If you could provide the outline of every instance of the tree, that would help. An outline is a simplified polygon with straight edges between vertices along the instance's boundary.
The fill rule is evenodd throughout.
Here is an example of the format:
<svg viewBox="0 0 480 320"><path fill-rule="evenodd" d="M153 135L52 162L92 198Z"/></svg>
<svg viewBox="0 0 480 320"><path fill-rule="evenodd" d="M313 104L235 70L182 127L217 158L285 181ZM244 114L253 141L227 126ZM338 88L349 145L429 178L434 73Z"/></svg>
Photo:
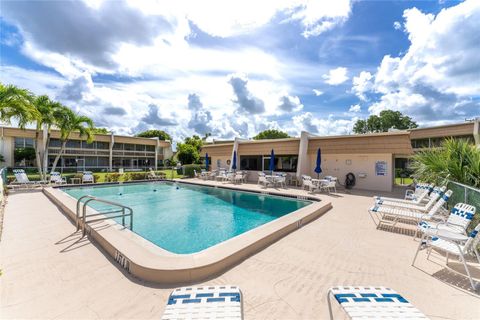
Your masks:
<svg viewBox="0 0 480 320"><path fill-rule="evenodd" d="M202 138L201 138L197 135L192 135L194 136L185 138L184 143L187 144L191 145L198 151L196 152L200 152L204 142Z"/></svg>
<svg viewBox="0 0 480 320"><path fill-rule="evenodd" d="M50 133L51 127L55 125L57 121L56 116L59 110L63 107L59 102L55 102L45 95L41 95L34 99L33 103L38 113L35 126L36 132L35 131L36 150L35 155L37 167L42 180L46 180L46 177L48 169L48 155L47 150L50 138ZM47 135L43 137L43 130L46 130Z"/></svg>
<svg viewBox="0 0 480 320"><path fill-rule="evenodd" d="M161 140L165 141L166 140L172 141L172 139L170 135L164 131L162 130L148 130L135 135L138 137L153 138L158 137L160 141Z"/></svg>
<svg viewBox="0 0 480 320"><path fill-rule="evenodd" d="M388 110L384 110L380 112L379 116L375 115L371 115L368 119L364 120L357 120L354 126L353 131L358 134L370 133L375 132L386 132L390 129L394 129L403 130L407 129L416 128L417 124L408 116L403 115L401 112L397 111Z"/></svg>
<svg viewBox="0 0 480 320"><path fill-rule="evenodd" d="M13 119L17 120L20 128L24 128L29 123L33 122L39 115L33 103L34 95L29 91L25 89L21 89L13 85L4 85L0 82L0 120L10 123Z"/></svg>
<svg viewBox="0 0 480 320"><path fill-rule="evenodd" d="M88 117L77 114L67 107L63 106L61 109L57 110L55 116L57 120L56 126L59 128L60 132L61 149L60 149L59 153L55 158L51 170L54 171L59 160L66 147L69 137L72 132L78 132L81 137L87 137L87 143L91 143L94 137L93 132L93 121Z"/></svg>
<svg viewBox="0 0 480 320"><path fill-rule="evenodd" d="M177 158L181 163L182 165L187 164L189 164L198 163L200 159L200 156L198 151L195 146L190 144L184 143L181 143L177 144L177 155L176 153Z"/></svg>
<svg viewBox="0 0 480 320"><path fill-rule="evenodd" d="M106 128L93 128L92 131L93 134L109 134L112 132L110 131Z"/></svg>
<svg viewBox="0 0 480 320"><path fill-rule="evenodd" d="M16 148L14 151L14 156L15 162L19 162L23 160L27 161L31 161L35 159L36 157L36 152L34 148L30 147L27 147L23 148Z"/></svg>
<svg viewBox="0 0 480 320"><path fill-rule="evenodd" d="M276 139L289 138L290 136L285 132L274 129L267 129L269 130L265 130L259 133L255 136L253 138L254 140L271 139Z"/></svg>

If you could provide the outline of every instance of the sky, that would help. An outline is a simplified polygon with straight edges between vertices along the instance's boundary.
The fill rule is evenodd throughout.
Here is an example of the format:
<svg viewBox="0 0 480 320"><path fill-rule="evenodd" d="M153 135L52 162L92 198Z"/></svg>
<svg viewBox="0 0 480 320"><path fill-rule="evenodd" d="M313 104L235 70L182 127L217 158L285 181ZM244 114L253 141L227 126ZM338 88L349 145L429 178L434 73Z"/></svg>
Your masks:
<svg viewBox="0 0 480 320"><path fill-rule="evenodd" d="M422 127L465 121L480 114L480 1L377 1L325 0L227 1L223 0L185 1L86 0L82 1L1 1L0 5L0 82L28 89L38 95L45 94L94 120L96 126L105 127L117 134L132 135L148 129L164 129L177 141L193 134L203 136L208 133L215 139L248 138L265 129L279 129L297 137L304 130L320 135L350 134L355 122L386 109L397 110L408 115Z"/></svg>

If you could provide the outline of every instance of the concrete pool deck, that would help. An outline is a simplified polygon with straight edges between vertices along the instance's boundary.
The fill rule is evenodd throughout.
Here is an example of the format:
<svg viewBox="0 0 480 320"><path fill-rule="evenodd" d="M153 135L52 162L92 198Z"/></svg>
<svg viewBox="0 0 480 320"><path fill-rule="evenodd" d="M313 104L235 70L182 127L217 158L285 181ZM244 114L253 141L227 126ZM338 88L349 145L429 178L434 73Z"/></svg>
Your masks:
<svg viewBox="0 0 480 320"><path fill-rule="evenodd" d="M397 233L377 230L367 211L372 202L372 192L355 191L350 194L340 192L336 195L319 194L319 198L332 202L333 208L321 217L279 240L220 275L197 284L232 284L240 286L244 295L244 319L328 319L327 288L336 285L381 285L391 287L404 296L429 317L435 319L480 319L480 294L470 291L468 279L444 267L444 258L434 252L429 262L424 251L420 251L415 268L410 264L418 243L408 236ZM0 246L0 311L0 318L34 318L38 319L71 318L93 319L102 318L144 319L160 317L172 287L137 280L124 272L112 259L86 238L79 240L81 233L75 233L75 227L45 195L38 191L10 193L5 210L4 228ZM472 264L475 277L480 279L480 266ZM306 195L305 191L290 189L293 194ZM259 189L257 185L243 184L244 188ZM458 264L451 262L449 267L461 270ZM335 315L342 315L334 305Z"/></svg>

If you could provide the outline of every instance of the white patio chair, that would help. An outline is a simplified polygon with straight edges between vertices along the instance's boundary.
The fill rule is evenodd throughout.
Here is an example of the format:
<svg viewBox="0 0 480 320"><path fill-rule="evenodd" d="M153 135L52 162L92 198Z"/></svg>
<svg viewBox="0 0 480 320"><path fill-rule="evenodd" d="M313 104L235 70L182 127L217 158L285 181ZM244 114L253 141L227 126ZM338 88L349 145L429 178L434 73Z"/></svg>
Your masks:
<svg viewBox="0 0 480 320"><path fill-rule="evenodd" d="M388 201L379 200L375 201L376 205L384 207L388 206L398 208L404 209L408 209L425 212L429 210L438 200L442 196L446 189L444 185L442 188L435 187L431 193L429 201L425 204L404 203L400 202Z"/></svg>
<svg viewBox="0 0 480 320"><path fill-rule="evenodd" d="M320 190L320 186L314 184L311 178L312 177L306 176L302 176L302 186L305 190L306 187L312 193L317 190Z"/></svg>
<svg viewBox="0 0 480 320"><path fill-rule="evenodd" d="M82 177L82 183L94 183L94 177L91 171L84 171Z"/></svg>
<svg viewBox="0 0 480 320"><path fill-rule="evenodd" d="M477 290L477 286L474 281L470 273L466 260L469 255L474 255L480 264L480 255L477 248L479 240L478 234L480 230L480 222L471 233L466 241L457 241L453 238L439 234L435 236L429 236L425 235L420 242L411 265L413 266L420 250L423 245L429 250L428 257L430 254L432 249L442 251L446 253L446 265L448 266L449 255L453 255L457 256L464 266L466 272L473 290Z"/></svg>
<svg viewBox="0 0 480 320"><path fill-rule="evenodd" d="M147 175L147 179L153 180L155 179L159 179L159 177L152 168L149 168L149 171Z"/></svg>
<svg viewBox="0 0 480 320"><path fill-rule="evenodd" d="M260 172L258 174L258 180L257 184L261 184L265 187L267 187L272 184L272 182L268 180L265 174L266 173Z"/></svg>
<svg viewBox="0 0 480 320"><path fill-rule="evenodd" d="M455 233L465 234L467 229L474 217L476 211L476 207L468 204L462 203L457 203L451 210L450 214L445 222L441 222L425 221L421 221L418 225L418 230L423 233L427 230L430 229L444 230Z"/></svg>
<svg viewBox="0 0 480 320"><path fill-rule="evenodd" d="M242 183L244 179L244 174L240 171L241 172L236 172L233 178L233 182L236 183Z"/></svg>
<svg viewBox="0 0 480 320"><path fill-rule="evenodd" d="M227 176L226 175L226 171L219 171L219 173L215 178L215 180L220 181L224 181L224 178L225 180Z"/></svg>
<svg viewBox="0 0 480 320"><path fill-rule="evenodd" d="M335 180L331 180L325 184L324 184L319 187L323 190L327 191L329 193L333 190L336 194L336 182Z"/></svg>
<svg viewBox="0 0 480 320"><path fill-rule="evenodd" d="M347 314L350 319L428 319L423 313L416 308L403 297L392 289L386 287L362 286L337 286L329 289L327 297L330 315L330 319L333 319L331 300L332 296Z"/></svg>
<svg viewBox="0 0 480 320"><path fill-rule="evenodd" d="M375 205L369 209L370 214L379 214L379 221L377 225L377 230L381 224L388 224L394 226L400 219L405 220L410 220L416 222L417 224L421 221L430 221L436 219L440 220L442 212L442 207L449 199L453 191L448 190L431 208L428 212L409 209L404 209L392 207L387 207ZM388 217L392 219L384 219Z"/></svg>
<svg viewBox="0 0 480 320"><path fill-rule="evenodd" d="M430 189L434 187L434 184L422 183L416 183L414 189L407 189L405 192L404 200L413 200L417 197L419 193L421 193L426 189Z"/></svg>
<svg viewBox="0 0 480 320"><path fill-rule="evenodd" d="M430 201L429 195L433 190L434 189L434 185L423 186L424 185L417 187L415 193L410 196L403 199L393 198L389 197L375 196L374 197L375 202L390 202L410 204L418 204L422 203L422 201L426 200Z"/></svg>
<svg viewBox="0 0 480 320"><path fill-rule="evenodd" d="M227 285L223 286L186 287L175 289L170 295L163 315L161 319L164 320L195 319L243 319L242 294L238 286L234 286Z"/></svg>
<svg viewBox="0 0 480 320"><path fill-rule="evenodd" d="M66 178L62 177L60 173L58 172L51 172L50 175L49 183L52 184L65 184L67 183Z"/></svg>
<svg viewBox="0 0 480 320"><path fill-rule="evenodd" d="M282 187L286 188L286 175L285 173L281 173L274 177L275 181L275 183L280 185L280 187Z"/></svg>

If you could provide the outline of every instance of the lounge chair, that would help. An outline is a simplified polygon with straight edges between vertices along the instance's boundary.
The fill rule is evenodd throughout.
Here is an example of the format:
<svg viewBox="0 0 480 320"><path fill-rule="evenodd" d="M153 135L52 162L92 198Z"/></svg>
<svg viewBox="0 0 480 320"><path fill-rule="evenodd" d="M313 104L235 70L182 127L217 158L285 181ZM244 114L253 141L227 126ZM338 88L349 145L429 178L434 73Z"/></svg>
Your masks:
<svg viewBox="0 0 480 320"><path fill-rule="evenodd" d="M149 168L149 171L147 175L147 179L152 180L157 179L161 178L160 177L156 175L155 171L151 168Z"/></svg>
<svg viewBox="0 0 480 320"><path fill-rule="evenodd" d="M407 189L405 192L404 200L415 200L416 197L426 189L429 189L434 187L434 184L424 183L416 183L414 189ZM431 192L432 190L428 191Z"/></svg>
<svg viewBox="0 0 480 320"><path fill-rule="evenodd" d="M330 319L333 319L331 301L331 297L334 297L339 304L346 313L350 319L428 319L425 315L411 304L401 295L392 289L385 287L375 287L371 286L367 287L359 286L337 286L329 289L327 297L330 315Z"/></svg>
<svg viewBox="0 0 480 320"><path fill-rule="evenodd" d="M436 232L434 236L425 234L420 242L411 265L413 266L420 250L423 245L429 250L428 257L430 254L432 249L439 250L446 253L446 263L448 267L449 254L456 255L463 264L471 285L474 290L477 290L477 286L474 281L471 275L466 262L466 257L470 255L475 255L479 264L480 262L480 255L477 248L479 240L478 234L480 230L480 222L471 233L466 240L459 239L459 237L452 237L455 235L444 234L440 231Z"/></svg>
<svg viewBox="0 0 480 320"><path fill-rule="evenodd" d="M82 179L82 183L94 183L94 177L92 173L93 172L88 171L84 171L86 172L83 172Z"/></svg>
<svg viewBox="0 0 480 320"><path fill-rule="evenodd" d="M49 183L52 184L65 184L67 183L66 178L62 177L60 173L58 172L51 172L50 175Z"/></svg>
<svg viewBox="0 0 480 320"><path fill-rule="evenodd" d="M447 231L456 233L465 234L467 228L473 219L476 211L476 207L468 204L462 203L457 203L451 210L450 214L445 222L433 222L421 221L418 225L419 231L424 232L429 229L447 230Z"/></svg>
<svg viewBox="0 0 480 320"><path fill-rule="evenodd" d="M379 221L377 225L377 230L381 224L389 224L394 226L398 221L399 219L415 221L417 224L423 221L430 221L436 218L440 219L439 216L441 216L442 211L442 207L449 199L453 191L449 190L430 208L429 212L410 209L406 209L390 207L385 207L376 205L369 209L370 214L379 214ZM385 219L387 217L394 218L389 220Z"/></svg>
<svg viewBox="0 0 480 320"><path fill-rule="evenodd" d="M447 187L440 187L442 188L435 187L433 191L431 192L429 200L426 204L404 203L400 202L388 201L378 200L375 202L377 206L387 207L393 207L413 210L426 212L439 200L445 191Z"/></svg>
<svg viewBox="0 0 480 320"><path fill-rule="evenodd" d="M176 289L170 294L164 313L161 320L187 319L243 319L242 300L242 295L239 287L226 285L226 286L185 287Z"/></svg>
<svg viewBox="0 0 480 320"><path fill-rule="evenodd" d="M426 199L428 199L429 201L428 195L433 191L434 187L434 185L429 185L425 186L422 184L423 185L418 185L413 194L402 199L388 197L374 196L375 203L376 202L393 202L398 203L415 204L419 204Z"/></svg>
<svg viewBox="0 0 480 320"><path fill-rule="evenodd" d="M15 178L11 185L12 187L17 186L23 186L27 188L31 186L32 187L41 186L47 183L43 180L30 181L27 175L23 169L14 169L13 171Z"/></svg>

